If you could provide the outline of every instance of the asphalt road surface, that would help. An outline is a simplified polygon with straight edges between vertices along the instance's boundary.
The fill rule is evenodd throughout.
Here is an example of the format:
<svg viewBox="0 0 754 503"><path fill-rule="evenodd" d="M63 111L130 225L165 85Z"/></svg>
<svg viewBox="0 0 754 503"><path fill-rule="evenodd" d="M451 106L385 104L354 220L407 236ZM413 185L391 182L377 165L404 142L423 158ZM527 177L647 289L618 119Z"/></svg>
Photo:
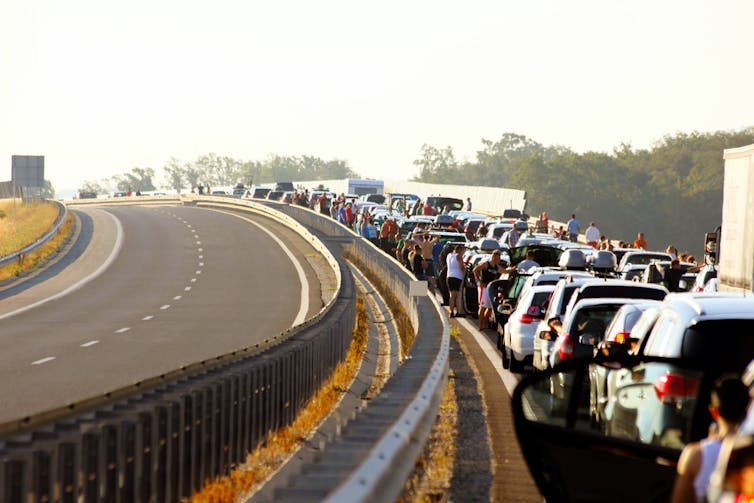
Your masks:
<svg viewBox="0 0 754 503"><path fill-rule="evenodd" d="M269 220L238 213L242 218L227 213L193 207L153 207L123 206L97 209L76 210L81 230L68 254L39 274L0 293L0 422L13 420L105 393L154 376L260 342L319 312L324 303L318 273L312 266L315 250L293 232Z"/></svg>

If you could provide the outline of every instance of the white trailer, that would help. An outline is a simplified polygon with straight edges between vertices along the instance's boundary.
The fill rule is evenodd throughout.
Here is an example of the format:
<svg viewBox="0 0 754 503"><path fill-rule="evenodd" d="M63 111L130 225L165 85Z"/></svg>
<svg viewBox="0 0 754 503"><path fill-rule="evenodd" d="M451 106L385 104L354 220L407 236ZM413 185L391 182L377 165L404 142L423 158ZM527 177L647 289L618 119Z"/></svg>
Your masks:
<svg viewBox="0 0 754 503"><path fill-rule="evenodd" d="M720 291L741 291L750 292L754 291L754 145L724 150L724 174L722 220L719 249L718 272L718 287Z"/></svg>

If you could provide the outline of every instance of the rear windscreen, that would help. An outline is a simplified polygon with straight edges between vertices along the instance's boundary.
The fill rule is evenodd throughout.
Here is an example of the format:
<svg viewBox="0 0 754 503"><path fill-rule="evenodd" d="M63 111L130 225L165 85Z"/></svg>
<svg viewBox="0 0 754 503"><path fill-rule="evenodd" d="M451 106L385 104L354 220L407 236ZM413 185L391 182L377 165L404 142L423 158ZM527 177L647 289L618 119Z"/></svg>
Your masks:
<svg viewBox="0 0 754 503"><path fill-rule="evenodd" d="M686 330L683 339L681 350L681 356L685 358L718 364L731 371L742 371L754 357L754 319L739 319L737 320L711 320L700 322Z"/></svg>
<svg viewBox="0 0 754 503"><path fill-rule="evenodd" d="M668 293L664 290L639 286L612 285L608 283L602 285L591 285L587 288L585 287L579 295L579 299L592 298L628 298L658 300L663 300Z"/></svg>

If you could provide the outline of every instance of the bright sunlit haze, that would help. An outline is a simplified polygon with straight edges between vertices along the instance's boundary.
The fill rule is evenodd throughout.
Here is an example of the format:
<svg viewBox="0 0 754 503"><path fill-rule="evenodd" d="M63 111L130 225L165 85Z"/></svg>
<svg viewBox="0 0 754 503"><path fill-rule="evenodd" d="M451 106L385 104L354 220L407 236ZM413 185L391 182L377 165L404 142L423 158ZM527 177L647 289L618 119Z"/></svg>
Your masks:
<svg viewBox="0 0 754 503"><path fill-rule="evenodd" d="M101 179L142 166L159 170L172 156L186 162L211 152L245 160L262 160L271 155L310 155L343 161L364 177L406 179L419 174L412 161L420 157L421 145L451 146L459 160L474 158L483 138L495 141L505 132L519 133L545 145L563 145L579 152L591 150L609 152L623 142L643 149L670 133L737 129L754 125L754 66L750 65L754 3L746 1L647 1L619 2L581 1L379 2L239 2L134 1L122 3L96 1L5 0L0 7L0 180L9 180L11 155L45 155L46 176L58 191L77 189L85 180Z"/></svg>

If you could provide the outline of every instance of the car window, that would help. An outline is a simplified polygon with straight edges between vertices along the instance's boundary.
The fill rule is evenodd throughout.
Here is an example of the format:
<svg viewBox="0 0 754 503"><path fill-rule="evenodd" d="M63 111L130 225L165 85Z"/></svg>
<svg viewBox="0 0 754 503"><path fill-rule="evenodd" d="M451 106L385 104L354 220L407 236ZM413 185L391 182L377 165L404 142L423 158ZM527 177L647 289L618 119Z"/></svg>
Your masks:
<svg viewBox="0 0 754 503"><path fill-rule="evenodd" d="M673 333L672 328L676 322L677 316L672 312L664 312L659 317L649 337L645 350L645 354L657 356L670 357L675 357L679 356L682 341L679 338L677 333Z"/></svg>
<svg viewBox="0 0 754 503"><path fill-rule="evenodd" d="M700 322L686 329L681 348L680 357L712 363L719 363L729 370L741 371L754 357L754 320L748 319L735 319L731 320L709 320Z"/></svg>

